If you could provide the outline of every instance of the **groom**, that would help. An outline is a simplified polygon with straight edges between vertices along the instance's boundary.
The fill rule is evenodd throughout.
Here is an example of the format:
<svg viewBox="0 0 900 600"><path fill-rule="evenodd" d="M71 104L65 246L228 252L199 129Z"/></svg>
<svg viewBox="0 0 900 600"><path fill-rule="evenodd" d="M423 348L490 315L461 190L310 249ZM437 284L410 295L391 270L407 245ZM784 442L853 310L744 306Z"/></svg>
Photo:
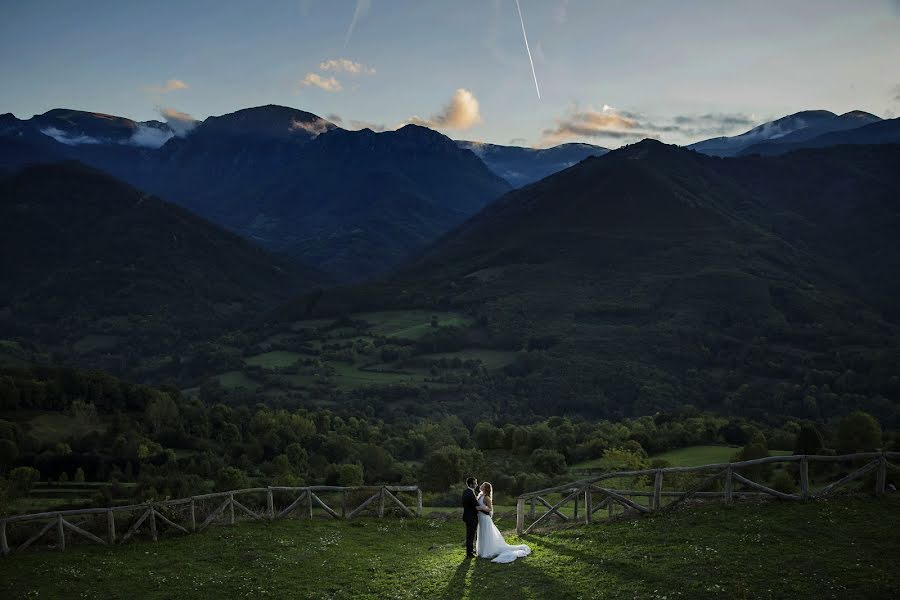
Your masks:
<svg viewBox="0 0 900 600"><path fill-rule="evenodd" d="M466 549L467 557L472 558L476 558L475 549L475 542L478 523L478 503L475 491L477 487L477 479L473 477L466 478L466 488L463 493L462 497L463 511L463 520L466 526Z"/></svg>

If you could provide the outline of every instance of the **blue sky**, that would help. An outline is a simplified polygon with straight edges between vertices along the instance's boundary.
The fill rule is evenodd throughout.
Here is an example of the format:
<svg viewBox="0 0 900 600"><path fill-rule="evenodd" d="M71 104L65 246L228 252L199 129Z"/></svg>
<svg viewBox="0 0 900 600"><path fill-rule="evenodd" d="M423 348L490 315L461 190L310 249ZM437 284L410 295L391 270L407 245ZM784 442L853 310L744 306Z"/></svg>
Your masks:
<svg viewBox="0 0 900 600"><path fill-rule="evenodd" d="M117 114L141 120L160 118L161 109L173 109L201 118L261 104L282 104L341 119L342 127L394 127L412 120L429 124L456 138L529 145L584 141L614 147L649 135L677 144L744 130L764 120L805 109L824 108L838 113L860 108L888 118L900 112L900 0L662 1L520 0L542 96L538 101L514 0L306 0L251 2L202 1L186 2L3 0L0 43L0 111L26 118L58 106Z"/></svg>

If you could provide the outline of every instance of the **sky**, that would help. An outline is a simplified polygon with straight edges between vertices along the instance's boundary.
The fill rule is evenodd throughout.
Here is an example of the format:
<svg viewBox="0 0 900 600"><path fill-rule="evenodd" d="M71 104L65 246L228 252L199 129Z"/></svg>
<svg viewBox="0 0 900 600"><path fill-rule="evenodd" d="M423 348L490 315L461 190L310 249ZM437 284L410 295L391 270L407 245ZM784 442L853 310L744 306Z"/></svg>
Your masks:
<svg viewBox="0 0 900 600"><path fill-rule="evenodd" d="M0 110L24 118L60 107L115 114L139 120L160 119L163 114L186 113L197 119L263 104L279 104L307 110L349 128L391 129L409 122L429 125L457 139L542 147L576 140L614 148L649 136L680 145L718 135L739 133L767 120L810 108L840 113L859 108L886 118L900 116L900 0L681 0L519 0L534 67L532 71L515 0L336 0L196 1L0 0Z"/></svg>

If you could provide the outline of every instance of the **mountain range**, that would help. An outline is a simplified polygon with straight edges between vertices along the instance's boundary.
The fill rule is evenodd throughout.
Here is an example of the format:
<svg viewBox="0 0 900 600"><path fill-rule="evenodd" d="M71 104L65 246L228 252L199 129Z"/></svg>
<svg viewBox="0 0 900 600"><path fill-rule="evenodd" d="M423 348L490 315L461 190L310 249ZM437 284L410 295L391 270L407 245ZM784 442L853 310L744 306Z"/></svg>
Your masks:
<svg viewBox="0 0 900 600"><path fill-rule="evenodd" d="M811 110L795 113L757 126L744 133L730 137L717 137L692 144L686 147L705 154L722 157L753 154L779 154L803 148L824 147L843 144L900 143L900 121L895 119L885 121L875 115L857 110L838 115L826 110ZM869 130L861 136L857 134L859 130Z"/></svg>
<svg viewBox="0 0 900 600"><path fill-rule="evenodd" d="M303 291L329 283L329 279L319 271L275 255L176 206L138 190L106 174L75 162L28 166L0 179L0 266L0 337L27 342L37 349L57 351L67 361L96 349L91 365L122 372L128 357L175 351L187 342L215 338L224 330L241 327L273 307Z"/></svg>
<svg viewBox="0 0 900 600"><path fill-rule="evenodd" d="M529 398L530 409L540 413L646 414L679 406L687 398L702 407L744 413L820 414L803 402L830 402L828 410L873 409L900 392L893 365L900 364L900 307L896 279L900 250L895 233L900 224L900 145L864 146L806 150L782 156L722 159L647 140L580 164L508 194L433 245L421 258L386 281L357 288L331 290L283 307L278 314L286 320L382 308L424 307L470 311L480 324L483 343L496 348L523 349L514 372L523 378L506 393ZM817 381L828 386L805 400L797 381Z"/></svg>
<svg viewBox="0 0 900 600"><path fill-rule="evenodd" d="M301 258L345 281L373 277L393 267L509 189L508 183L491 172L473 153L459 148L452 140L432 130L413 125L382 133L343 130L314 114L273 105L242 110L189 125L190 133L163 124L140 123L100 114L57 110L23 121L6 114L0 120L0 166L12 167L37 160L75 159L105 171L141 189L172 201L269 249ZM168 137L158 148L134 143L138 133L153 129Z"/></svg>
<svg viewBox="0 0 900 600"><path fill-rule="evenodd" d="M471 141L457 141L460 147L472 151L495 173L516 188L532 183L571 166L590 156L601 156L609 151L605 148L583 143L568 143L549 148L529 148L514 146L507 146Z"/></svg>

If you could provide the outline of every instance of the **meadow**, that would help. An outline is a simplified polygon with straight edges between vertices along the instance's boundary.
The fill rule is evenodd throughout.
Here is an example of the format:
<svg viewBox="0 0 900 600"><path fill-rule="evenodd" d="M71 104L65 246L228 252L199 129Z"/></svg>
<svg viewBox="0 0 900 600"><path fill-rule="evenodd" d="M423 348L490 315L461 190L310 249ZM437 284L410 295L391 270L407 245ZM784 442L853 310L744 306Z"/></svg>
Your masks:
<svg viewBox="0 0 900 600"><path fill-rule="evenodd" d="M809 503L743 502L727 507L720 504L700 505L638 519L624 518L582 526L545 531L517 538L506 532L510 542L528 542L534 554L509 565L495 565L486 560L464 560L461 524L456 516L403 520L315 521L289 520L215 528L206 533L116 547L82 546L60 553L49 552L14 555L0 561L0 596L7 598L146 598L150 599L289 598L432 598L452 600L491 598L632 598L636 599L709 598L818 598L822 599L889 598L900 586L896 562L900 556L900 500L895 495L878 499L859 496ZM504 532L513 527L512 515L500 515L497 523Z"/></svg>
<svg viewBox="0 0 900 600"><path fill-rule="evenodd" d="M511 351L467 346L445 351L447 339L453 337L455 347L465 340L474 323L473 318L458 312L411 309L353 313L339 319L311 319L287 322L257 334L257 339L245 348L231 345L224 339L218 349L221 354L242 357L226 364L228 368L210 379L226 390L246 389L273 400L288 391L298 392L347 391L403 385L441 389L466 382L473 376L497 371L514 362L517 353ZM189 388L184 391L193 395L199 388Z"/></svg>

